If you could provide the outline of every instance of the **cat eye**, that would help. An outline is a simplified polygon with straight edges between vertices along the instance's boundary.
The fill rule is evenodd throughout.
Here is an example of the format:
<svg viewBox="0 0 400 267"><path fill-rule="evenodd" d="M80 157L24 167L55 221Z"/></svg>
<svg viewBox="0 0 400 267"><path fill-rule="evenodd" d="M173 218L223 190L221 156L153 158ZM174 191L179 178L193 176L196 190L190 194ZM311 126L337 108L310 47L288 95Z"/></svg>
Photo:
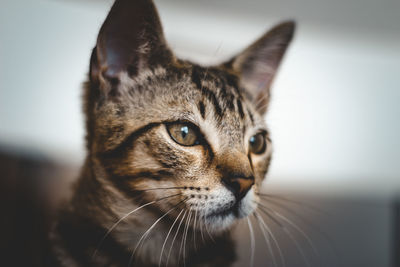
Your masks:
<svg viewBox="0 0 400 267"><path fill-rule="evenodd" d="M265 151L266 147L265 133L258 133L250 138L249 141L249 151L254 154L261 154Z"/></svg>
<svg viewBox="0 0 400 267"><path fill-rule="evenodd" d="M177 143L184 146L192 146L197 145L199 144L199 140L198 135L196 130L193 126L188 123L173 123L167 125L167 129L172 139Z"/></svg>

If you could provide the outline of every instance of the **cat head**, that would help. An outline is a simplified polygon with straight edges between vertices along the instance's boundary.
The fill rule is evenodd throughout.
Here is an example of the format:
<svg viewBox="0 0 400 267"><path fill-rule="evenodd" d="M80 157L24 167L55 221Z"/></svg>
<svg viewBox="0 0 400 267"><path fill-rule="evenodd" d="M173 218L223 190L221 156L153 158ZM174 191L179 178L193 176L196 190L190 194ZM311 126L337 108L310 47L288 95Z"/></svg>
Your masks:
<svg viewBox="0 0 400 267"><path fill-rule="evenodd" d="M159 18L153 3L148 0L117 0L113 6L101 29L91 58L90 81L85 95L87 123L87 142L90 160L97 179L121 192L133 202L148 203L155 200L156 209L152 212L166 214L172 219L183 211L196 214L200 225L205 223L210 231L218 231L229 226L238 219L249 215L256 209L258 201L257 193L267 172L271 156L271 140L263 118L268 106L270 86L284 53L292 38L294 30L294 22L285 22L275 27L238 55L220 65L204 67L176 58L166 43Z"/></svg>

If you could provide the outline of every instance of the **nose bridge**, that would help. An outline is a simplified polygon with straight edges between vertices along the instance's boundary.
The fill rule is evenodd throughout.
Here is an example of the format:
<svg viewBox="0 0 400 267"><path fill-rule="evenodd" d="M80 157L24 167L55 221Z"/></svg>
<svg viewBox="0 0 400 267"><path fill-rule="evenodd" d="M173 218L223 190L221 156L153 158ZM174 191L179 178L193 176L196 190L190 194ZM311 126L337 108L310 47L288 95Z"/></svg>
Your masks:
<svg viewBox="0 0 400 267"><path fill-rule="evenodd" d="M219 167L222 177L222 182L235 196L238 200L242 199L254 184L254 178L251 166L248 157L244 153L238 152L232 152L221 156L220 161Z"/></svg>
<svg viewBox="0 0 400 267"><path fill-rule="evenodd" d="M231 151L220 156L219 164L223 176L228 175L239 177L251 177L252 175L252 170L248 156L242 152L236 151Z"/></svg>

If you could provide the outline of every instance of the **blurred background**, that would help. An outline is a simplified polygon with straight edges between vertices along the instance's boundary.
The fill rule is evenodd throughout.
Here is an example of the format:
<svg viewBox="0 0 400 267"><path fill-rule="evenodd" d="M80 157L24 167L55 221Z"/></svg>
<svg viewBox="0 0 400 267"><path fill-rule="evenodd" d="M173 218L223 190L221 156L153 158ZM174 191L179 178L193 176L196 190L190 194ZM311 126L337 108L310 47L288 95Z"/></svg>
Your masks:
<svg viewBox="0 0 400 267"><path fill-rule="evenodd" d="M166 36L172 48L179 56L205 64L216 63L228 58L245 47L276 23L286 19L295 19L298 26L296 36L283 62L272 89L272 101L266 120L271 130L274 147L274 155L265 190L274 194L289 195L291 201L281 202L292 209L285 211L307 234L318 250L314 256L307 238L292 227L299 245L285 234L278 234L288 266L362 266L380 267L400 266L399 200L400 192L400 1L396 0L283 0L279 1L265 0L156 0ZM0 242L2 252L21 245L15 237L26 225L26 211L30 211L34 218L25 239L38 240L45 231L40 221L66 192L67 185L76 178L85 155L84 144L84 122L81 99L82 83L86 78L90 53L95 43L98 31L112 3L108 0L0 0L0 194L4 212L0 229L5 230ZM236 266L247 266L249 259L249 242L247 229L239 227L237 233L243 247ZM264 241L260 232L256 245L256 266L270 266L265 259ZM23 247L33 255L45 254L45 250L35 252L34 242L25 242ZM307 208L311 204L324 212Z"/></svg>

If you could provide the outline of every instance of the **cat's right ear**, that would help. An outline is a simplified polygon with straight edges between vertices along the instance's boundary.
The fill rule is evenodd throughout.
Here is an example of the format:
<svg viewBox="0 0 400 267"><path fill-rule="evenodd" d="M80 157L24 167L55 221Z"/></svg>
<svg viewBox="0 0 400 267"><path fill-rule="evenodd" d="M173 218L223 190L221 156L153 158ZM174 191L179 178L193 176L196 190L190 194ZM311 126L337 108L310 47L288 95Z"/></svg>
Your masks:
<svg viewBox="0 0 400 267"><path fill-rule="evenodd" d="M130 77L134 77L139 74L141 70L148 68L152 65L162 64L171 59L172 55L167 46L158 14L152 0L116 0L100 30L98 37L96 46L92 54L90 68L90 81L102 84L115 84L120 82L121 73L127 73Z"/></svg>
<svg viewBox="0 0 400 267"><path fill-rule="evenodd" d="M238 55L225 64L225 67L232 69L239 74L241 87L245 89L256 108L262 115L266 112L269 100L270 90L271 84L283 57L293 37L295 29L295 23L292 21L287 21L276 26L266 33L264 35Z"/></svg>

